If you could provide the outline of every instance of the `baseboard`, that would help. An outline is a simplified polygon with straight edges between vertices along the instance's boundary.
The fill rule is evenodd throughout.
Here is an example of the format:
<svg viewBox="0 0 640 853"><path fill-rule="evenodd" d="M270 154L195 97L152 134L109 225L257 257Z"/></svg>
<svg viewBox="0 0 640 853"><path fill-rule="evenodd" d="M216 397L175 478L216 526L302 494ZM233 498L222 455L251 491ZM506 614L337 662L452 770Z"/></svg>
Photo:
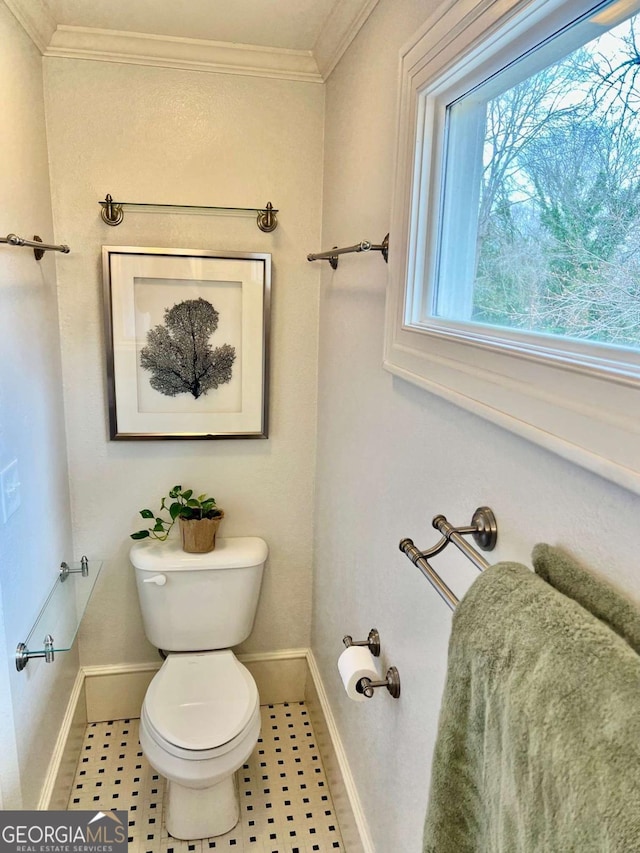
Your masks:
<svg viewBox="0 0 640 853"><path fill-rule="evenodd" d="M315 658L311 649L307 649L307 660L309 674L305 698L323 762L346 850L350 853L375 853L375 849L355 784Z"/></svg>
<svg viewBox="0 0 640 853"><path fill-rule="evenodd" d="M297 702L304 701L307 678L307 648L301 649L290 649L267 653L239 654L238 658L251 672L256 682L261 704L280 704L284 702Z"/></svg>
<svg viewBox="0 0 640 853"><path fill-rule="evenodd" d="M42 789L37 808L41 810L66 810L81 751L87 721L85 683L85 673L80 669L75 680Z"/></svg>
<svg viewBox="0 0 640 853"><path fill-rule="evenodd" d="M155 663L125 664L85 667L87 721L92 722L139 717L145 693L151 680L160 667L162 660ZM274 652L239 654L238 659L246 665L255 679L262 704L277 704L287 701L304 701L307 676L307 649L288 649Z"/></svg>
<svg viewBox="0 0 640 853"><path fill-rule="evenodd" d="M145 693L150 682L161 666L162 660L155 663L123 664L112 665L88 666L83 668L86 680L87 721L91 723L139 717Z"/></svg>

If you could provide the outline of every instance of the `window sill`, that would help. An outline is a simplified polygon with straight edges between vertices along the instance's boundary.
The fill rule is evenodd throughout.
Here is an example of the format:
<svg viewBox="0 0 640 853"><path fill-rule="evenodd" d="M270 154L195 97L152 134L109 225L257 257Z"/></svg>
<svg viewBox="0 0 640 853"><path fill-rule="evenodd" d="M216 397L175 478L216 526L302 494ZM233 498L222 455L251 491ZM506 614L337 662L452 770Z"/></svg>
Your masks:
<svg viewBox="0 0 640 853"><path fill-rule="evenodd" d="M462 343L403 328L386 348L384 366L386 370L553 452L635 493L640 495L640 473L639 390L593 375L578 374L562 365L541 363L466 343Z"/></svg>

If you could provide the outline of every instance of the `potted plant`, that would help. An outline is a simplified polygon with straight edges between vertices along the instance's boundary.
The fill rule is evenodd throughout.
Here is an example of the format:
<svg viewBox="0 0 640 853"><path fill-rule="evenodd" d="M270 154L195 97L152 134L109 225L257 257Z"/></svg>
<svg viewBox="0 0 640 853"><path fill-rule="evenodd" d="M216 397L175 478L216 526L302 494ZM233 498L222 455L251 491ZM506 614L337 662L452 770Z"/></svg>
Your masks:
<svg viewBox="0 0 640 853"><path fill-rule="evenodd" d="M140 515L145 519L153 520L153 524L146 529L131 534L131 538L139 540L151 537L165 542L177 519L180 527L183 551L190 553L204 553L214 550L217 530L225 512L217 507L215 499L205 494L194 497L192 489L183 490L181 485L177 485L170 490L168 498L163 497L161 501L160 513L165 512L169 513L169 519L148 509L141 510Z"/></svg>

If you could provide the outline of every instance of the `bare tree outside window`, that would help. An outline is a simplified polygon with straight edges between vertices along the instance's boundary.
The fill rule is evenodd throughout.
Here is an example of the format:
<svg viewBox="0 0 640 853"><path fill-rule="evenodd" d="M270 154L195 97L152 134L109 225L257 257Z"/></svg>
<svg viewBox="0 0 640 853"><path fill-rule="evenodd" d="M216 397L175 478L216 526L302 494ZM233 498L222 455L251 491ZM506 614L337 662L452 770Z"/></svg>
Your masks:
<svg viewBox="0 0 640 853"><path fill-rule="evenodd" d="M187 392L197 399L231 380L233 364L236 358L236 348L226 343L214 349L210 343L210 338L218 327L219 313L208 300L200 298L182 301L165 310L164 323L156 326L147 333L147 345L142 348L140 355L141 367L152 374L150 384L153 389L166 396L173 397Z"/></svg>
<svg viewBox="0 0 640 853"><path fill-rule="evenodd" d="M636 18L631 18L560 60L483 102L486 116L477 225L472 316L459 318L497 326L640 348L640 58ZM450 107L450 121L456 121L456 103Z"/></svg>

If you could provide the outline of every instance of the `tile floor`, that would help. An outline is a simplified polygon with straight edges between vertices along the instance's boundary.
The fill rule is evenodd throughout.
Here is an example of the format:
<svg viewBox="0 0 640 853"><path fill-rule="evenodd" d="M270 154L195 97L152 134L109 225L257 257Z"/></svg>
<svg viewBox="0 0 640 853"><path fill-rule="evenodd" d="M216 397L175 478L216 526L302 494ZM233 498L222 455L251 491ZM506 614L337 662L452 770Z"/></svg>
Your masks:
<svg viewBox="0 0 640 853"><path fill-rule="evenodd" d="M262 731L256 750L238 774L241 820L231 832L215 838L188 842L175 840L167 835L162 819L165 783L148 764L139 745L137 719L88 724L68 809L126 809L129 815L129 853L207 853L211 850L250 853L329 853L344 848L312 727L304 703L262 706Z"/></svg>

